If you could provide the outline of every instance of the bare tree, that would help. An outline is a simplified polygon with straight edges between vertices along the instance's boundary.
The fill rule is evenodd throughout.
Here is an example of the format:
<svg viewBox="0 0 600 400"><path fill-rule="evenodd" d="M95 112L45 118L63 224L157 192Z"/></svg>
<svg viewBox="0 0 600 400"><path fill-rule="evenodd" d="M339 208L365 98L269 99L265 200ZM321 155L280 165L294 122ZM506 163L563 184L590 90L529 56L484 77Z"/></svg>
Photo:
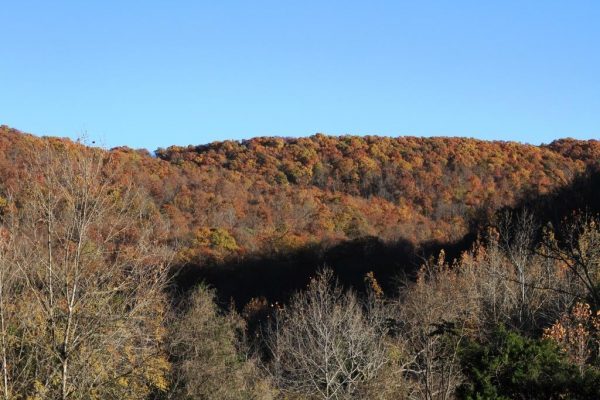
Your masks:
<svg viewBox="0 0 600 400"><path fill-rule="evenodd" d="M507 212L500 215L497 226L489 229L483 243L479 242L476 249L463 257L464 262L469 259L468 263L473 274L472 284L478 288L485 325L493 330L499 323L509 325L517 329L534 330L546 325L564 310L558 305L568 301L569 295L566 287L568 283L563 278L557 265L539 251L539 244L536 240L538 228L532 213L525 210L516 214Z"/></svg>
<svg viewBox="0 0 600 400"><path fill-rule="evenodd" d="M584 213L579 213L574 216L571 221L565 223L559 231L559 237L556 236L553 227L549 226L546 230L542 245L543 255L560 263L578 283L581 289L581 297L587 296L594 307L600 307L600 218Z"/></svg>
<svg viewBox="0 0 600 400"><path fill-rule="evenodd" d="M518 303L518 321L522 326L528 317L526 314L528 302L528 293L530 284L527 279L529 275L527 269L530 265L533 253L534 236L537 228L533 214L526 210L524 210L515 215L508 212L503 214L498 225L501 246L507 258L515 269L519 292Z"/></svg>
<svg viewBox="0 0 600 400"><path fill-rule="evenodd" d="M332 270L324 270L311 280L306 290L295 295L289 307L281 309L276 314L274 323L267 335L267 345L273 358L270 367L275 383L282 392L305 396L314 399L347 399L357 395L360 386L374 379L388 360L384 341L385 329L381 318L372 314L378 312L376 308L371 308L370 312L365 311L355 294L351 291L345 292L334 280Z"/></svg>
<svg viewBox="0 0 600 400"><path fill-rule="evenodd" d="M164 330L162 324L165 313L164 289L170 251L164 246L156 228L161 222L160 215L152 210L142 193L116 180L118 165L105 151L60 144L47 140L45 150L32 153L25 178L25 188L15 210L15 222L10 233L11 239L19 245L12 246L9 261L12 269L3 268L6 283L9 276L17 281L18 292L4 296L14 314L10 321L5 321L15 336L11 342L13 357L5 362L20 373L3 385L6 398L35 397L64 399L95 398L139 398L155 390L163 390L167 387L166 374L169 367L163 350ZM13 394L8 391L10 387L17 388Z"/></svg>
<svg viewBox="0 0 600 400"><path fill-rule="evenodd" d="M411 399L443 400L453 398L455 390L463 379L459 361L459 347L469 332L479 326L479 298L476 290L465 277L460 267L452 268L444 262L443 253L437 262L429 261L421 268L416 281L401 296L397 310L397 318L400 324L398 339L402 341L412 361L406 368L405 376L412 384Z"/></svg>
<svg viewBox="0 0 600 400"><path fill-rule="evenodd" d="M18 323L19 318L14 307L14 302L20 292L19 287L18 271L15 263L16 245L13 234L14 224L13 213L5 211L1 217L3 225L0 229L0 345L2 368L1 386L3 399L10 399L14 393L19 391L19 371L14 367L22 364L27 355L23 355L22 350L18 344L18 333L22 328ZM13 203L11 198L7 203Z"/></svg>

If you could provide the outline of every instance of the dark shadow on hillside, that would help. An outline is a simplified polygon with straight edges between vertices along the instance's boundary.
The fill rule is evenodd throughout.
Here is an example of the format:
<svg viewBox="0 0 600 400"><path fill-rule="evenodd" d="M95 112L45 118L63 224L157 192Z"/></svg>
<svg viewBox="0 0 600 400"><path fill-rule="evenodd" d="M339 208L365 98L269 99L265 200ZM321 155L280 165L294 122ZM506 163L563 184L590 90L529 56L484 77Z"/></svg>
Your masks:
<svg viewBox="0 0 600 400"><path fill-rule="evenodd" d="M594 214L600 213L600 169L590 167L585 173L579 176L569 185L558 189L548 194L540 196L532 196L528 198L524 198L516 208L518 209L527 208L532 209L541 221L552 222L555 226L563 221L564 218L568 218L575 210L579 210Z"/></svg>
<svg viewBox="0 0 600 400"><path fill-rule="evenodd" d="M561 226L565 221L572 218L574 212L585 212L592 215L600 214L600 170L596 167L590 167L585 173L576 177L570 185L562 187L544 195L528 194L514 207L506 207L497 211L497 215L503 212L510 211L515 216L524 210L532 211L537 221L542 226L550 222L555 228L558 236L561 232Z"/></svg>
<svg viewBox="0 0 600 400"><path fill-rule="evenodd" d="M395 295L400 281L404 279L412 279L417 269L429 255L437 255L443 248L448 258L456 256L469 247L473 240L469 235L468 239L455 243L427 243L417 248L410 241L402 240L392 243L386 243L376 237L365 237L332 245L316 245L305 247L282 255L254 255L242 260L209 266L189 265L180 269L175 282L180 291L185 292L198 283L202 281L217 289L219 302L226 307L232 299L239 311L252 298L264 297L271 303L277 301L285 303L293 293L305 287L318 270L326 266L332 269L343 287L351 287L360 292L365 290L364 277L371 270L387 295Z"/></svg>
<svg viewBox="0 0 600 400"><path fill-rule="evenodd" d="M216 289L220 305L227 307L232 299L239 311L252 298L264 297L271 303L277 301L285 303L293 293L305 287L313 275L321 268L327 266L333 269L340 282L346 287L351 287L358 291L365 291L364 276L371 270L387 295L394 296L401 281L414 278L415 273L424 260L437 256L443 248L448 261L458 257L462 252L471 248L480 230L491 222L484 218L485 212L477 213L479 217L470 222L470 232L457 242L425 242L417 246L405 239L389 244L375 237L366 237L347 241L333 245L321 244L298 249L285 254L256 254L243 259L210 266L190 265L178 268L174 282L177 292L183 293L203 281ZM518 211L525 208L533 211L540 222L558 224L575 210L579 209L594 213L600 212L600 171L589 171L574 180L572 184L545 195L528 195L515 207L497 211Z"/></svg>

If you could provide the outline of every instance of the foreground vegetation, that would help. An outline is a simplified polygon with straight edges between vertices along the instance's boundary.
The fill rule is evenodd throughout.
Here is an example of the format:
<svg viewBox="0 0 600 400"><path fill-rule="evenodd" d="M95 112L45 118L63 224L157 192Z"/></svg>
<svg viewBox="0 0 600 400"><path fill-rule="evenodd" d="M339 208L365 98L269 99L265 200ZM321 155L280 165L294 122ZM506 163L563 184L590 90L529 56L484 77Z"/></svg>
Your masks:
<svg viewBox="0 0 600 400"><path fill-rule="evenodd" d="M317 173L320 151L303 156L286 154L334 143L319 135L307 142L255 140L241 150L230 144L189 151L200 158L181 162L189 154L177 148L159 153L167 162L124 150L108 152L59 140L27 138L3 153L0 243L0 396L6 399L497 399L596 399L600 397L600 220L593 209L561 202L567 213L535 213L524 208L498 209L515 199L499 199L481 214L467 208L447 214L438 210L444 204L460 204L460 199L449 200L441 191L421 205L416 193L398 194L410 184L388 181L400 171L383 172L374 167L355 181L341 177L353 170L342 161L368 165L373 158L385 169L397 165L399 160L380 161L404 150L384 145L366 147L371 157L354 155L324 162L334 168ZM196 281L183 283L186 269L220 268L221 263L245 257L251 249L285 255L309 237L331 240L371 234L384 236L398 220L375 225L379 216L360 217L365 209L381 206L370 214L399 211L410 198L426 233L437 220L442 228L457 220L460 226L438 233L437 240L464 234L470 217L484 218L473 229L474 239L452 258L439 246L429 247L414 269L397 270L393 281L368 270L351 287L326 265L318 265L295 292L279 299L256 296L241 304L221 301L215 288ZM242 215L236 202L251 192L220 193L213 183L205 187L212 200L202 200L201 190L180 187L171 199L167 189L150 187L143 171L130 169L133 164L162 169L164 187L172 184L169 179L201 180L218 173L249 191L243 180L256 178L256 200L265 213L254 210ZM548 169L542 176L560 175L566 185L593 163L594 142L587 146L566 141L539 151ZM317 204L313 189L339 200ZM480 189L463 188L473 208ZM429 187L435 184L419 179L423 165L413 168L418 183ZM292 168L311 165L311 179ZM354 215L342 217L352 202L360 205ZM554 186L542 183L537 195L553 192ZM252 168L240 175L239 157ZM285 179L269 168L290 169ZM441 153L457 153L449 141ZM312 219L317 210L331 217ZM294 196L305 196L303 204L293 203ZM360 143L340 141L346 146L360 148ZM592 200L600 188L590 186ZM297 165L286 161L305 156ZM187 209L190 221L180 221ZM290 218L268 222L277 215Z"/></svg>

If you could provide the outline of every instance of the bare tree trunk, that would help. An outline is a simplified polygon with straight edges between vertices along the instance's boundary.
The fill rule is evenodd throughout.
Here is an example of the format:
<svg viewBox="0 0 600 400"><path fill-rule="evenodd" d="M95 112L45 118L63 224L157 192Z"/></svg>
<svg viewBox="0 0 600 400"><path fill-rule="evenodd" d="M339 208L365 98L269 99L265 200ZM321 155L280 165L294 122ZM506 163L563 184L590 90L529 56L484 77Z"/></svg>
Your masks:
<svg viewBox="0 0 600 400"><path fill-rule="evenodd" d="M6 334L6 329L4 312L5 308L4 303L4 270L0 274L0 327L1 331L0 333L2 338L1 342L2 350L2 367L3 389L3 395L5 400L9 400L8 383L7 351Z"/></svg>

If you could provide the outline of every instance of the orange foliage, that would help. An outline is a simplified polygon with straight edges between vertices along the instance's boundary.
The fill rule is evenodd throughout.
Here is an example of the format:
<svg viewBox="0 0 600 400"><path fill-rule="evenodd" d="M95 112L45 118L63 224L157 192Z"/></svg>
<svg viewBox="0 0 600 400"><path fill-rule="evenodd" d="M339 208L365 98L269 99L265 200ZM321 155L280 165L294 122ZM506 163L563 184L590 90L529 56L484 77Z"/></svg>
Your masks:
<svg viewBox="0 0 600 400"><path fill-rule="evenodd" d="M565 140L542 146L533 146L510 142L492 142L460 138L435 138L355 136L335 137L318 134L307 138L291 139L264 137L249 140L216 142L206 145L158 149L154 158L144 150L134 150L124 147L112 149L107 155L114 158L122 168L117 177L122 183L135 182L150 194L156 210L169 217L171 239L184 246L181 262L210 258L221 260L257 252L281 251L310 244L373 235L386 240L407 239L417 243L430 240L454 240L464 235L473 216L492 212L500 207L513 204L525 194L543 193L570 182L574 176L599 159L600 145L598 141ZM40 139L4 126L0 128L0 197L18 192L22 160L41 143ZM214 236L215 232L226 233L232 246L198 242L198 231ZM80 144L64 139L51 139L68 149L76 149Z"/></svg>

